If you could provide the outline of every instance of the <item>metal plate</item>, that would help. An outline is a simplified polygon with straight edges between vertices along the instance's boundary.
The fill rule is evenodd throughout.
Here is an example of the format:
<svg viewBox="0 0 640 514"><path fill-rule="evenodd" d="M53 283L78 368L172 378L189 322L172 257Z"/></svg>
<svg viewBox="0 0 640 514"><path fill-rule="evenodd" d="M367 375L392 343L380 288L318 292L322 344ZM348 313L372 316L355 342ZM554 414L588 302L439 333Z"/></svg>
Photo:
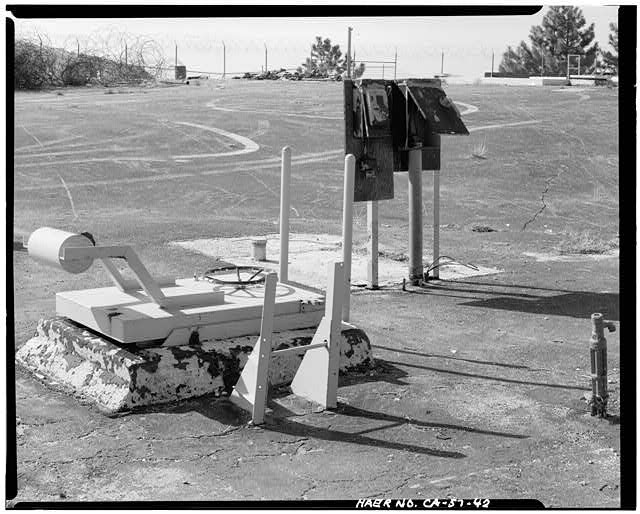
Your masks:
<svg viewBox="0 0 640 514"><path fill-rule="evenodd" d="M384 104L384 99L380 100L382 104L378 103L378 97L382 92L386 94L385 81L363 81L365 88L359 88L352 80L344 80L345 131L345 154L353 154L356 158L356 170L354 184L354 202L392 199L394 195L393 170L393 147L390 122L388 112L388 103ZM367 91L371 92L377 105L370 114L366 99ZM370 116L374 123L370 123Z"/></svg>
<svg viewBox="0 0 640 514"><path fill-rule="evenodd" d="M175 330L197 328L211 338L239 336L258 333L260 324L264 299L264 285L239 290L234 286L214 285L207 282L190 279L178 279L174 288L162 288L164 295L170 295L172 289L183 289L185 294L206 288L219 297L219 304L178 309L163 309L149 299L143 291L123 292L113 287L61 292L56 294L56 309L57 313L115 340L125 343L134 343L165 339ZM293 285L279 283L276 290L275 325L280 330L285 330L315 326L324 312L324 296Z"/></svg>
<svg viewBox="0 0 640 514"><path fill-rule="evenodd" d="M426 121L428 122L431 132L441 134L459 134L468 135L469 133L460 116L460 114L453 101L449 99L444 91L440 86L440 80L416 79L408 79L406 82L406 88L408 95L413 101Z"/></svg>

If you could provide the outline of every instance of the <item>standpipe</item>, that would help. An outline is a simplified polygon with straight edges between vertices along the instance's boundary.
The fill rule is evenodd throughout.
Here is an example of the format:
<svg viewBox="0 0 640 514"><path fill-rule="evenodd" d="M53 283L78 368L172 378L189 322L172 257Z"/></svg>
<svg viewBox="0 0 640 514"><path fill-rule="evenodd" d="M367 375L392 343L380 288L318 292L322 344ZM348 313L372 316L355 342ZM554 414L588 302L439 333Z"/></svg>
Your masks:
<svg viewBox="0 0 640 514"><path fill-rule="evenodd" d="M604 328L606 327L610 333L615 331L615 326L612 322L604 321L602 313L595 313L591 315L592 329L592 333L590 341L591 378L592 382L592 396L589 403L591 407L591 416L606 417L606 412L608 396L607 387L607 342L604 336Z"/></svg>

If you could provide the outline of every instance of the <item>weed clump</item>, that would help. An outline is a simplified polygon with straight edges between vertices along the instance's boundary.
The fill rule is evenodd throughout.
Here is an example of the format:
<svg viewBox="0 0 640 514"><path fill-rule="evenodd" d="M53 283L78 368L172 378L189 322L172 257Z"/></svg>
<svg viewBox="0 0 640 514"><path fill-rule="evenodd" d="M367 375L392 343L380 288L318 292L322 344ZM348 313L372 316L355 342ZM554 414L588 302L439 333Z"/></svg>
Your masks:
<svg viewBox="0 0 640 514"><path fill-rule="evenodd" d="M573 232L566 233L557 248L560 254L567 255L571 254L596 255L607 253L615 249L619 248L619 242L618 238L606 240L597 235L587 231Z"/></svg>

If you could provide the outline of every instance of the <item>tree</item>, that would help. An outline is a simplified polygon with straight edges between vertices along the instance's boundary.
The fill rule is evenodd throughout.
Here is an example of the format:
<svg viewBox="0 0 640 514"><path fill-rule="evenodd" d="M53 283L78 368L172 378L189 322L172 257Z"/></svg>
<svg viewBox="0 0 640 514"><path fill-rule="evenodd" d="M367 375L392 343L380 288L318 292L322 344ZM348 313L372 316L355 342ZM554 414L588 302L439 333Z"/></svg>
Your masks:
<svg viewBox="0 0 640 514"><path fill-rule="evenodd" d="M609 68L613 68L617 74L618 68L618 25L615 23L610 23L609 27L611 31L608 39L609 45L613 48L614 52L604 51L602 53L603 60L605 65Z"/></svg>
<svg viewBox="0 0 640 514"><path fill-rule="evenodd" d="M341 75L347 68L346 57L342 55L339 45L332 45L330 38L324 38L316 36L315 41L312 45L310 55L298 70L308 76L316 76L327 77L333 75ZM362 62L357 67L355 62L352 62L352 76L359 77L364 73L365 66Z"/></svg>
<svg viewBox="0 0 640 514"><path fill-rule="evenodd" d="M580 55L580 71L589 73L595 70L598 45L594 40L595 36L593 22L588 26L580 8L571 6L551 6L543 18L541 25L532 27L529 35L530 46L523 40L515 52L510 46L505 53L499 68L500 72L508 72L515 69L528 74L563 75L568 73L567 63L571 56ZM572 67L576 66L578 59L572 58L570 63Z"/></svg>

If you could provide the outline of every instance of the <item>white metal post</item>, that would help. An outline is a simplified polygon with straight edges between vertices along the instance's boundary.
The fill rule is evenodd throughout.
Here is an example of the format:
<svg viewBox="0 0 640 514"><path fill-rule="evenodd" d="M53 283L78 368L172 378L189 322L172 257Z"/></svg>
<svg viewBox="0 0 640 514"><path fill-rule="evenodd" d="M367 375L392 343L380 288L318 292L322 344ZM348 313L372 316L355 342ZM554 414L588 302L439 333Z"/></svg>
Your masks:
<svg viewBox="0 0 640 514"><path fill-rule="evenodd" d="M280 274L279 272L280 281L284 283L288 281L288 259L289 237L290 189L291 161L291 148L287 146L282 149L281 178L280 213Z"/></svg>
<svg viewBox="0 0 640 514"><path fill-rule="evenodd" d="M369 287L372 289L378 289L378 201L369 201L367 204L367 225L369 241L368 242L368 263L367 271Z"/></svg>
<svg viewBox="0 0 640 514"><path fill-rule="evenodd" d="M418 285L423 278L422 249L423 232L422 223L422 150L420 148L409 150L408 161L408 193L409 215L409 280L411 284Z"/></svg>
<svg viewBox="0 0 640 514"><path fill-rule="evenodd" d="M439 227L440 223L439 208L440 170L433 170L433 248L433 258L432 265L437 265L437 261L439 257ZM439 269L434 266L433 273L433 277L437 279L439 278Z"/></svg>
<svg viewBox="0 0 640 514"><path fill-rule="evenodd" d="M352 244L352 230L353 208L354 189L355 173L355 155L349 154L345 156L344 179L343 216L342 238L345 285L345 298L343 304L343 321L349 321L350 315L350 295Z"/></svg>

